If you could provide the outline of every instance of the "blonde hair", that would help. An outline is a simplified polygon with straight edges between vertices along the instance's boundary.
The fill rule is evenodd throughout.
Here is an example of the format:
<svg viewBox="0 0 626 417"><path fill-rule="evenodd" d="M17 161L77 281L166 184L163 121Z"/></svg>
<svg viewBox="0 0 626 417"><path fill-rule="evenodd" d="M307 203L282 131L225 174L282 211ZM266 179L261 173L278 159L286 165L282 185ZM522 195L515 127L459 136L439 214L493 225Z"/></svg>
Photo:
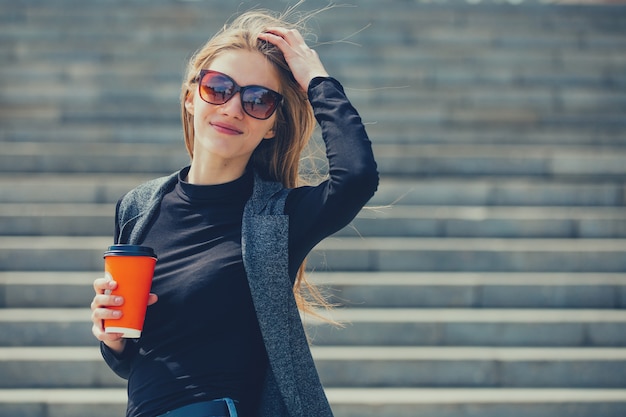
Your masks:
<svg viewBox="0 0 626 417"><path fill-rule="evenodd" d="M316 124L312 108L307 99L307 92L302 90L292 73L280 50L272 44L258 39L259 35L271 27L282 27L303 30L306 18L299 17L295 23L289 23L289 16L293 16L293 8L280 15L264 10L257 10L244 13L225 26L193 55L189 61L182 85L180 100L184 139L189 156L193 159L194 133L193 116L185 109L185 100L196 87L194 80L201 69L207 68L213 60L223 53L234 50L259 51L276 70L280 84L279 91L284 97L283 103L276 109L275 134L273 140L265 140L256 148L251 157L250 162L256 173L265 179L282 183L283 187L292 188L304 184L304 180L300 177L299 166L302 155L314 131ZM294 287L294 295L300 311L331 322L316 312L319 307L327 309L331 307L317 287L306 279L305 260L298 270Z"/></svg>

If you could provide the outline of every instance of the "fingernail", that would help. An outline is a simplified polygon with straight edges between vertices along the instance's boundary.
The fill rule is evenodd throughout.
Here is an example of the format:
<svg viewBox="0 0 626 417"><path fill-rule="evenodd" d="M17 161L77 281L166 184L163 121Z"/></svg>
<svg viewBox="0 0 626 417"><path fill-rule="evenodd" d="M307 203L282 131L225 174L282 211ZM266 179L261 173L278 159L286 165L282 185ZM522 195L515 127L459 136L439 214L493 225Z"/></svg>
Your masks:
<svg viewBox="0 0 626 417"><path fill-rule="evenodd" d="M118 296L114 298L114 303L117 304L122 304L123 302L123 298Z"/></svg>
<svg viewBox="0 0 626 417"><path fill-rule="evenodd" d="M117 318L121 317L122 314L121 311L116 310L116 311L113 312L113 317Z"/></svg>

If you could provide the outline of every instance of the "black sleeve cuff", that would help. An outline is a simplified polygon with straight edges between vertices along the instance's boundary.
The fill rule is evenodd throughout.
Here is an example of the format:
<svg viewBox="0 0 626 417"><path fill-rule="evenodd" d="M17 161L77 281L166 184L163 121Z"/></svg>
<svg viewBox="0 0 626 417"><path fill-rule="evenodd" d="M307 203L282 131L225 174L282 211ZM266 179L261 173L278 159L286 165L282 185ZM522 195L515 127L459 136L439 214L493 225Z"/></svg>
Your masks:
<svg viewBox="0 0 626 417"><path fill-rule="evenodd" d="M324 85L330 83L338 90L343 94L345 94L343 87L339 81L332 77L323 77L319 76L313 78L309 84L308 91L308 96L310 100L320 85Z"/></svg>

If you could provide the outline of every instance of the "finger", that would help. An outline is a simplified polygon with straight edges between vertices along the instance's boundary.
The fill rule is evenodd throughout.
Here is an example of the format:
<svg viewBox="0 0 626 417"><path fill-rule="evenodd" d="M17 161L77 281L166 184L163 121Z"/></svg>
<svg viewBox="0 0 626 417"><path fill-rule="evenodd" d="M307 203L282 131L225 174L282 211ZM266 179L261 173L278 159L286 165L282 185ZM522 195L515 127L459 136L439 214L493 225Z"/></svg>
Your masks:
<svg viewBox="0 0 626 417"><path fill-rule="evenodd" d="M278 37L285 38L287 35L287 29L282 27L270 27L265 30L265 31L261 33L261 35L266 34L271 34Z"/></svg>
<svg viewBox="0 0 626 417"><path fill-rule="evenodd" d="M95 324L92 327L92 332L95 337L99 340L105 342L116 342L122 340L123 337L123 333L106 333L103 327Z"/></svg>
<svg viewBox="0 0 626 417"><path fill-rule="evenodd" d="M103 328L104 327L95 323L92 326L92 333L98 340L102 340L103 336L105 333Z"/></svg>
<svg viewBox="0 0 626 417"><path fill-rule="evenodd" d="M104 326L104 319L113 318L113 319L121 317L122 313L120 311L108 309L97 309L92 312L92 332L95 337L101 341L108 341L112 342L119 341L123 336L123 334L117 333L106 333Z"/></svg>
<svg viewBox="0 0 626 417"><path fill-rule="evenodd" d="M102 320L109 319L119 319L124 314L119 310L103 308L95 308L92 312L91 318L93 323L102 326Z"/></svg>
<svg viewBox="0 0 626 417"><path fill-rule="evenodd" d="M273 34L282 38L288 41L295 41L304 43L304 39L299 31L295 29L289 29L281 27L271 27L266 29L265 33Z"/></svg>
<svg viewBox="0 0 626 417"><path fill-rule="evenodd" d="M259 38L271 43L280 49L284 54L291 50L295 51L300 49L307 50L309 48L299 32L292 30L277 29L273 31L269 31L259 36Z"/></svg>
<svg viewBox="0 0 626 417"><path fill-rule="evenodd" d="M101 294L108 290L113 290L118 287L117 286L117 282L107 278L101 277L103 278L98 278L94 280L93 285L95 292Z"/></svg>
<svg viewBox="0 0 626 417"><path fill-rule="evenodd" d="M115 295L101 294L97 294L93 299L91 305L91 309L93 310L97 308L103 307L116 306L120 306L124 304L124 298L120 296Z"/></svg>
<svg viewBox="0 0 626 417"><path fill-rule="evenodd" d="M286 49L290 47L289 43L285 39L284 37L279 34L275 33L266 32L259 35L258 38L265 41L270 43L280 49L284 54Z"/></svg>

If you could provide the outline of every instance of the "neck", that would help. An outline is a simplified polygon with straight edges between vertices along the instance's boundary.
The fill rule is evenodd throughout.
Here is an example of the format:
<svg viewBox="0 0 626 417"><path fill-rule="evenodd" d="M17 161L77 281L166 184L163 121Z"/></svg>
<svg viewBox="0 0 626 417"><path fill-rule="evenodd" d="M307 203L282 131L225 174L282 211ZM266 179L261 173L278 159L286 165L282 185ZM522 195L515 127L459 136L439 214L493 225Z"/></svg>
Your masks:
<svg viewBox="0 0 626 417"><path fill-rule="evenodd" d="M239 167L228 163L220 164L214 164L202 163L194 158L191 164L187 178L187 182L197 185L216 185L231 182L241 177L245 171L245 166Z"/></svg>

